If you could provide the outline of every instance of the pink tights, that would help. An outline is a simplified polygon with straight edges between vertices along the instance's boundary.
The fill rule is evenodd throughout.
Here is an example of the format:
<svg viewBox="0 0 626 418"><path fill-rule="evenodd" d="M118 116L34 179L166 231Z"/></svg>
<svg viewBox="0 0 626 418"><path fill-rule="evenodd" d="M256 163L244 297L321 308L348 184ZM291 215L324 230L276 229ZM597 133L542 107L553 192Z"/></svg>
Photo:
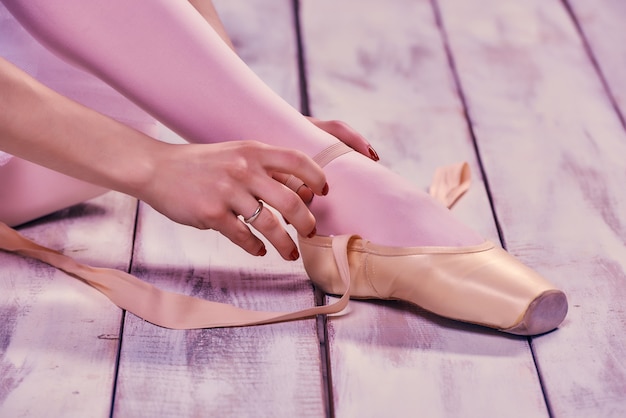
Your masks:
<svg viewBox="0 0 626 418"><path fill-rule="evenodd" d="M27 30L59 55L96 75L190 142L209 143L233 140L252 139L273 145L297 149L311 156L337 141L334 137L317 128L274 93L247 67L194 8L187 1L155 0L148 2L133 0L65 0L62 7L48 0L2 1ZM330 189L329 196L314 199L311 209L317 220L318 234L357 233L379 244L396 246L477 244L483 240L478 235L454 219L447 210L413 187L406 181L380 165L355 153L349 153L330 163L325 169Z"/></svg>

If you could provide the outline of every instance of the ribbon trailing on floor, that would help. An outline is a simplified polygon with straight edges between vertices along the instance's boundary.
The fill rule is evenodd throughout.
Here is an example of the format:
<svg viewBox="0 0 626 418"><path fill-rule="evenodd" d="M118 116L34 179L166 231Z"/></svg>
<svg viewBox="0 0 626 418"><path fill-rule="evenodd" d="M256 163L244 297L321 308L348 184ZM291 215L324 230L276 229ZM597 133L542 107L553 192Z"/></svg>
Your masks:
<svg viewBox="0 0 626 418"><path fill-rule="evenodd" d="M265 324L295 320L323 314L334 314L342 311L348 305L350 292L350 273L346 251L351 236L338 236L333 239L332 250L343 282L347 291L342 297L330 305L318 306L292 312L273 312L242 309L232 305L215 302L162 290L123 271L105 268L97 268L82 264L59 252L42 246L28 239L0 221L0 249L9 252L36 259L55 267L97 289L119 307L149 322L162 327L174 329L187 329L244 326ZM462 163L437 169L430 190L431 195L449 207L469 188L470 175L467 163Z"/></svg>

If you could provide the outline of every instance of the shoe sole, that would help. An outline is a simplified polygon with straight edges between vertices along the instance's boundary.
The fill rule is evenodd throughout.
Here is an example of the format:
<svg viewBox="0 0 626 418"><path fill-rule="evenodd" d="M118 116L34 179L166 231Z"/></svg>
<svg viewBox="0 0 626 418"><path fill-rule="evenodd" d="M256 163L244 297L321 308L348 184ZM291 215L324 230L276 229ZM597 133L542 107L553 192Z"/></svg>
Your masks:
<svg viewBox="0 0 626 418"><path fill-rule="evenodd" d="M527 336L544 334L557 328L560 323L564 320L568 310L568 306L567 299L564 293L558 290L548 290L540 295L532 301L519 323L511 328L503 329L500 331L514 334Z"/></svg>

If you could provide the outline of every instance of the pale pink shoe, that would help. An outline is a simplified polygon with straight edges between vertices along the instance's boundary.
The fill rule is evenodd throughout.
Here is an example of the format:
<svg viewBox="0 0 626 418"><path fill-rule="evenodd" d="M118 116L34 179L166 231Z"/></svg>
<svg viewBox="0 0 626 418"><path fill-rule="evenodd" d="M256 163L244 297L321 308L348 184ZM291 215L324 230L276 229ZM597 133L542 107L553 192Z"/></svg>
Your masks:
<svg viewBox="0 0 626 418"><path fill-rule="evenodd" d="M464 247L416 247L400 248L377 245L359 237L334 237L316 236L312 238L299 237L300 252L307 274L314 284L328 294L340 295L348 292L351 298L364 299L402 300L419 306L438 315L461 321L485 326L509 333L521 335L532 335L541 334L555 329L565 318L568 308L567 297L541 276L502 249L487 241L479 245ZM322 166L349 150L339 144L313 158ZM347 265L350 269L338 269L338 265Z"/></svg>
<svg viewBox="0 0 626 418"><path fill-rule="evenodd" d="M352 237L345 249L350 271L350 297L357 299L375 299L407 301L444 317L485 326L513 334L526 335L541 334L555 329L564 319L568 306L565 294L505 251L488 241L477 246L461 247L428 247L396 248L377 245L357 237ZM336 295L344 294L348 290L341 277L331 248L333 238L318 236L311 238L299 237L300 251L307 274L314 284L326 293Z"/></svg>

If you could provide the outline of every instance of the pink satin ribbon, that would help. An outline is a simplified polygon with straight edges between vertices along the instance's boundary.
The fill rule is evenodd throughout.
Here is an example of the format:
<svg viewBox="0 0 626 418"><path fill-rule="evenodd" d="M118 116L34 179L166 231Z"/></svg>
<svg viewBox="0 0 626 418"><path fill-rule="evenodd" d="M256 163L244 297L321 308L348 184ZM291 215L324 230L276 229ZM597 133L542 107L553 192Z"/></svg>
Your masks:
<svg viewBox="0 0 626 418"><path fill-rule="evenodd" d="M242 309L228 304L214 302L162 290L127 273L115 269L97 268L82 264L67 256L56 251L39 245L23 236L0 221L0 249L36 259L55 267L99 290L118 306L149 322L162 327L174 329L187 329L244 326L265 324L295 320L323 314L334 314L343 310L349 302L350 288L350 275L347 254L347 247L352 236L342 236L334 237L332 247L335 260L347 291L340 299L329 305L313 307L293 312L273 312ZM449 207L469 188L470 176L468 164L463 163L440 168L436 172L430 190L431 195Z"/></svg>
<svg viewBox="0 0 626 418"><path fill-rule="evenodd" d="M446 207L451 208L462 195L469 189L471 180L471 174L468 162L462 162L457 164L440 167L436 169L429 191L430 195L437 200L443 203Z"/></svg>

